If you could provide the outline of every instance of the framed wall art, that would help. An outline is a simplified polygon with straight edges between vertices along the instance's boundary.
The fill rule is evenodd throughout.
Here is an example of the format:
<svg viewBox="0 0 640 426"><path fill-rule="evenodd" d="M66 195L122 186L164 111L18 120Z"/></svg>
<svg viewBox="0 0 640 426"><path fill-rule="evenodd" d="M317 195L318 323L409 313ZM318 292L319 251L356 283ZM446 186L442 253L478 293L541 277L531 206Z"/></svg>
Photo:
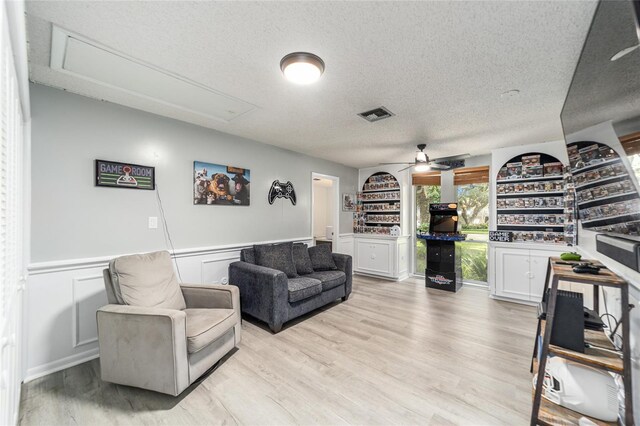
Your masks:
<svg viewBox="0 0 640 426"><path fill-rule="evenodd" d="M96 186L104 186L108 187L153 190L155 189L155 168L153 167L134 164L102 160L95 160L95 171L96 169L95 182Z"/></svg>
<svg viewBox="0 0 640 426"><path fill-rule="evenodd" d="M356 210L356 194L352 193L343 193L342 196L342 211L349 212L355 212Z"/></svg>
<svg viewBox="0 0 640 426"><path fill-rule="evenodd" d="M194 161L194 191L193 196L194 204L248 206L250 205L250 170L237 167Z"/></svg>

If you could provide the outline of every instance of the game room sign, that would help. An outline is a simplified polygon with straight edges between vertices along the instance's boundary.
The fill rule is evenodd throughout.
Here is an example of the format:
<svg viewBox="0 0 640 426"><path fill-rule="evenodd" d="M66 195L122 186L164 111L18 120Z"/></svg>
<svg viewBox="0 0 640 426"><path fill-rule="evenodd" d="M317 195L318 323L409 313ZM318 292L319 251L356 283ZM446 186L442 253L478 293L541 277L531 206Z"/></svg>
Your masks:
<svg viewBox="0 0 640 426"><path fill-rule="evenodd" d="M134 164L100 160L96 160L96 186L103 186L151 190L155 189L155 168L151 167Z"/></svg>

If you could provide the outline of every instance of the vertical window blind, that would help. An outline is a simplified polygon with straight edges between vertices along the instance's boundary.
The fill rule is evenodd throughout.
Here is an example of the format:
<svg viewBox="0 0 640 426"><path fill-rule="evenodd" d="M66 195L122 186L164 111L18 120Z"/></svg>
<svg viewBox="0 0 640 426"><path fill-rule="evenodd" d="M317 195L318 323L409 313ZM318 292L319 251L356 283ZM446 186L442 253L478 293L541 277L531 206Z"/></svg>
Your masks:
<svg viewBox="0 0 640 426"><path fill-rule="evenodd" d="M17 420L17 413L21 376L20 336L21 322L21 297L19 277L22 259L21 247L22 207L21 187L22 183L23 121L22 111L17 77L8 29L5 5L3 2L0 6L0 281L0 381L0 424L14 424Z"/></svg>

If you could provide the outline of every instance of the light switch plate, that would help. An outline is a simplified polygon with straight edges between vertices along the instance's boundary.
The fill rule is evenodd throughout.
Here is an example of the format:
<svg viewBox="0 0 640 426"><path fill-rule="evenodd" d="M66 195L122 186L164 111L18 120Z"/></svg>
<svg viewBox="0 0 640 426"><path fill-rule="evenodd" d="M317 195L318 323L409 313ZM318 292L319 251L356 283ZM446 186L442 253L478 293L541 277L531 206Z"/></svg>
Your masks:
<svg viewBox="0 0 640 426"><path fill-rule="evenodd" d="M148 228L151 229L157 229L158 227L158 218L156 217L149 217L148 220Z"/></svg>

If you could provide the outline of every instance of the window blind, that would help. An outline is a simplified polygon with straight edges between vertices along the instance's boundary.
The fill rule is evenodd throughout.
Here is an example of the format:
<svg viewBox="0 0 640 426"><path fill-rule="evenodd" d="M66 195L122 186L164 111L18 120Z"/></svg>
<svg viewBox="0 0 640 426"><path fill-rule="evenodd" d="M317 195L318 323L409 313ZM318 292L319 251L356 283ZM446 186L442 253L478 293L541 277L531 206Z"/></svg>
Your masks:
<svg viewBox="0 0 640 426"><path fill-rule="evenodd" d="M0 4L0 353L0 374L2 378L2 389L0 389L0 424L15 424L21 378L20 322L22 318L19 275L21 260L21 232L22 200L21 189L22 179L23 121L17 77L8 29L5 4Z"/></svg>
<svg viewBox="0 0 640 426"><path fill-rule="evenodd" d="M438 170L437 172L432 172L418 173L412 174L412 185L416 186L417 185L425 186L428 185L434 185L438 186L441 185L441 174Z"/></svg>
<svg viewBox="0 0 640 426"><path fill-rule="evenodd" d="M471 167L456 169L454 171L454 185L465 185L470 184L489 183L489 166L480 166L478 167Z"/></svg>
<svg viewBox="0 0 640 426"><path fill-rule="evenodd" d="M621 137L619 139L624 150L627 155L630 156L640 154L640 132L637 132Z"/></svg>

